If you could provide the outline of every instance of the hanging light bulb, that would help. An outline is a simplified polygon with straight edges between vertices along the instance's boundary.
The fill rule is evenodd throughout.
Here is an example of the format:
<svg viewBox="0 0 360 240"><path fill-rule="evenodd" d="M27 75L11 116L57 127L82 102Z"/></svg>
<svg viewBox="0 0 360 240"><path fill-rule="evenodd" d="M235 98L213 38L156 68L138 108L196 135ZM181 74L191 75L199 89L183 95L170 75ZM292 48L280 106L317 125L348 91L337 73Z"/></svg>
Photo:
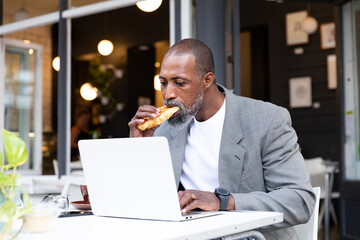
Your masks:
<svg viewBox="0 0 360 240"><path fill-rule="evenodd" d="M98 89L94 87L89 83L86 83L82 85L80 89L80 94L82 98L88 101L90 101L94 100L97 96Z"/></svg>
<svg viewBox="0 0 360 240"><path fill-rule="evenodd" d="M318 27L318 23L316 19L314 17L308 16L309 17L305 18L301 24L302 30L309 34L313 34L317 29Z"/></svg>
<svg viewBox="0 0 360 240"><path fill-rule="evenodd" d="M30 16L29 15L28 11L24 8L23 7L19 9L15 14L15 20L17 21L21 21L26 19Z"/></svg>
<svg viewBox="0 0 360 240"><path fill-rule="evenodd" d="M318 27L318 23L316 19L315 18L311 16L311 3L309 2L308 1L307 5L309 16L308 16L302 21L301 26L302 30L308 34L312 34L316 31Z"/></svg>
<svg viewBox="0 0 360 240"><path fill-rule="evenodd" d="M54 58L52 62L52 67L53 65L54 70L59 71L60 69L60 60L59 56L58 56Z"/></svg>
<svg viewBox="0 0 360 240"><path fill-rule="evenodd" d="M136 3L137 7L141 10L145 12L152 12L158 9L160 6L162 2L162 0L144 0Z"/></svg>
<svg viewBox="0 0 360 240"><path fill-rule="evenodd" d="M161 89L161 85L160 81L159 74L156 74L154 77L154 89L158 91L162 90Z"/></svg>
<svg viewBox="0 0 360 240"><path fill-rule="evenodd" d="M99 53L104 56L107 56L111 54L114 48L113 43L111 41L107 40L101 40L98 44L97 48Z"/></svg>

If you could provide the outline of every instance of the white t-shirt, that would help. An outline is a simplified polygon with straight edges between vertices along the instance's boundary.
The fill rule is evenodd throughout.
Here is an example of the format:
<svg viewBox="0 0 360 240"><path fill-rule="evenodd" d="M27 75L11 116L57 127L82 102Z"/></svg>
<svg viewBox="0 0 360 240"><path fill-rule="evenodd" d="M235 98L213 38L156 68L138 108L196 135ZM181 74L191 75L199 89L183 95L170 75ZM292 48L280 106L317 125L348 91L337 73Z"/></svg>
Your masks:
<svg viewBox="0 0 360 240"><path fill-rule="evenodd" d="M183 168L180 180L185 189L193 189L213 192L219 185L218 169L220 145L225 115L225 106L226 102L224 99L224 103L217 113L209 119L200 123L194 118L190 124L190 127L187 138L187 142L185 150Z"/></svg>

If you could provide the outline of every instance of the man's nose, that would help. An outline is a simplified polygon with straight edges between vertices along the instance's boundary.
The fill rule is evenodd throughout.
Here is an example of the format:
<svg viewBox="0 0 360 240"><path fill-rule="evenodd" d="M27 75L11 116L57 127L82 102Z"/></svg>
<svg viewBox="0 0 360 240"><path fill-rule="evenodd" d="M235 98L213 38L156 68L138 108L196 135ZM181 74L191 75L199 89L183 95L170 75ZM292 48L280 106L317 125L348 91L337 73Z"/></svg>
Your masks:
<svg viewBox="0 0 360 240"><path fill-rule="evenodd" d="M177 98L176 97L176 94L175 89L171 86L169 85L164 89L163 94L164 99L168 100L173 99Z"/></svg>

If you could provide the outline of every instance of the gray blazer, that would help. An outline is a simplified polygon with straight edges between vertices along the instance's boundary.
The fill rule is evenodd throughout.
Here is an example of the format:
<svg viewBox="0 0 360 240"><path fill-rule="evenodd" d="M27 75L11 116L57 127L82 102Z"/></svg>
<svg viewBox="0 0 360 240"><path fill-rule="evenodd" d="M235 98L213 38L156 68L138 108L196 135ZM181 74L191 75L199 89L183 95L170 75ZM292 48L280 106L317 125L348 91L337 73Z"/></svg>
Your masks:
<svg viewBox="0 0 360 240"><path fill-rule="evenodd" d="M235 210L254 210L283 212L284 222L260 230L267 239L297 239L291 226L307 222L310 217L314 207L315 199L310 182L310 178L305 165L304 160L300 152L295 131L291 126L291 119L288 111L284 108L268 103L235 95L224 87L218 85L219 89L226 95L226 111L221 142L219 158L219 186L229 189L235 201ZM168 139L171 152L176 183L178 184L181 175L188 130L188 126L181 129L174 128L166 122L155 131L155 136L164 136Z"/></svg>

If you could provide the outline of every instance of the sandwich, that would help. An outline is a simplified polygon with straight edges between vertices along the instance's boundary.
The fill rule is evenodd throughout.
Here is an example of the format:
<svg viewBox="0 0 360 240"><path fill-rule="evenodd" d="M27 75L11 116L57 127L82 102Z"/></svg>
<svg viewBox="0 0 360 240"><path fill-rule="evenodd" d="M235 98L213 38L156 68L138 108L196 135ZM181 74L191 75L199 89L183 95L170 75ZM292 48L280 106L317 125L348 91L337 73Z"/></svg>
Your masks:
<svg viewBox="0 0 360 240"><path fill-rule="evenodd" d="M160 115L157 117L152 119L148 118L144 118L145 121L142 123L138 125L138 128L143 131L147 129L149 129L155 126L160 125L166 120L168 119L175 113L180 109L177 106L173 107L164 106L159 108L160 110Z"/></svg>

